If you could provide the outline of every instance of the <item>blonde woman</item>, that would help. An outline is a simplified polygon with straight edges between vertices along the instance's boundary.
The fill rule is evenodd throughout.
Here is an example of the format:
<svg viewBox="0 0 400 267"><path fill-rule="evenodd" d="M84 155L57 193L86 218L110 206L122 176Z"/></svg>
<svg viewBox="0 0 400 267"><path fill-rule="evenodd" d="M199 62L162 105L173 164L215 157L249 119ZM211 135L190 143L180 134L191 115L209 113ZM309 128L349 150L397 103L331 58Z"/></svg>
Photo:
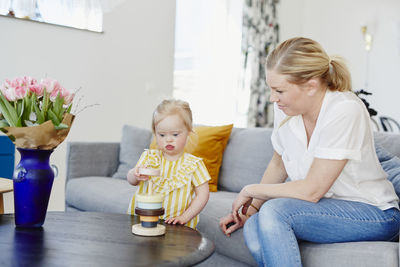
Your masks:
<svg viewBox="0 0 400 267"><path fill-rule="evenodd" d="M274 155L265 172L260 184L250 184L243 188L232 205L232 213L220 219L220 228L227 236L244 225L244 234L247 246L260 266L302 266L298 243L298 239L318 243L326 243L355 241L390 240L396 238L399 232L400 215L398 201L393 186L388 180L376 156L369 116L366 107L351 90L351 76L346 66L338 57L329 57L318 43L310 39L300 37L287 40L278 46L267 58L266 69L267 83L271 90L270 102L274 102L275 120L274 130L271 138L274 149Z"/></svg>

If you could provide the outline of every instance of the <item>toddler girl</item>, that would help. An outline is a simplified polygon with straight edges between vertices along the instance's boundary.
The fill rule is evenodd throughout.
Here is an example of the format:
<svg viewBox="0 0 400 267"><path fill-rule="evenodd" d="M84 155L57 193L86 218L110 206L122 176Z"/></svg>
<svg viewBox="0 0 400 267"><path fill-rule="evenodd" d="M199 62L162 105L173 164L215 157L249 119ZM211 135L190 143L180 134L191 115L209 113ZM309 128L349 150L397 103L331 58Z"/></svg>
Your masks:
<svg viewBox="0 0 400 267"><path fill-rule="evenodd" d="M209 197L209 193L208 180L211 179L202 159L185 152L183 152L189 136L192 132L192 113L188 103L180 100L165 100L159 104L153 114L152 123L152 130L157 142L157 149L145 150L134 168L129 171L127 177L128 182L133 185L139 185L138 189L131 201L128 212L130 214L134 214L135 206L135 198L136 194L148 193L149 190L153 192L165 195L163 206L166 213L161 217L169 224L183 224L195 229L199 219L199 214L206 204ZM160 168L160 176L151 176L140 174L139 169L141 167ZM147 182L150 178L152 183ZM149 189L149 184L153 187Z"/></svg>

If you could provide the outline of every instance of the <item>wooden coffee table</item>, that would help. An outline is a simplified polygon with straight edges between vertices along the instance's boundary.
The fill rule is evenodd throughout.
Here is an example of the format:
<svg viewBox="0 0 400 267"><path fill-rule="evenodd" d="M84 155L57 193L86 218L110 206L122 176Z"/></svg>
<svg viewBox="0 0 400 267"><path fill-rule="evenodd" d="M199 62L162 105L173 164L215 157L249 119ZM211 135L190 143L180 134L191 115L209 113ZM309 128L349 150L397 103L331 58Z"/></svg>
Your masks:
<svg viewBox="0 0 400 267"><path fill-rule="evenodd" d="M23 228L15 228L13 213L0 215L0 266L143 266L188 266L196 264L208 258L215 249L214 244L199 232L185 226L178 226L166 225L166 236L154 237L144 237L133 235L131 231L132 225L140 222L137 217L123 214L113 214L89 212L48 212L43 227L35 229Z"/></svg>
<svg viewBox="0 0 400 267"><path fill-rule="evenodd" d="M13 182L11 179L1 178L0 176L0 214L3 214L4 212L4 206L3 193L5 193L13 191Z"/></svg>

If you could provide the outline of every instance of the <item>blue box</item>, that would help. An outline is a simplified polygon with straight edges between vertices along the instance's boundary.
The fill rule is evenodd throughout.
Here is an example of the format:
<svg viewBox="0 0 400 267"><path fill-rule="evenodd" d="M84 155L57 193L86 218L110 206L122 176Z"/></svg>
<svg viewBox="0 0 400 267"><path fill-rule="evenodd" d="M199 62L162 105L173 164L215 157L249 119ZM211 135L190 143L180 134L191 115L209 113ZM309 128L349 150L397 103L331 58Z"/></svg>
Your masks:
<svg viewBox="0 0 400 267"><path fill-rule="evenodd" d="M12 179L13 174L14 170L14 169L15 147L11 140L6 136L2 135L0 135L0 177Z"/></svg>

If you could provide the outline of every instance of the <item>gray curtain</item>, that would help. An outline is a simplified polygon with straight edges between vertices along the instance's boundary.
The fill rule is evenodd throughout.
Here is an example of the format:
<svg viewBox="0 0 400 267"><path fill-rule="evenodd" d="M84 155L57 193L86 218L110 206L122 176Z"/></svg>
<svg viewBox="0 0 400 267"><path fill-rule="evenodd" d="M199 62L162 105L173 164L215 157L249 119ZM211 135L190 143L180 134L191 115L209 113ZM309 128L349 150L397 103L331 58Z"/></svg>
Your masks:
<svg viewBox="0 0 400 267"><path fill-rule="evenodd" d="M269 52L275 48L279 41L279 28L276 16L276 6L279 0L245 0L243 7L243 29L242 50L244 58L244 62L243 69L244 73L249 73L250 77L250 100L248 114L248 127L264 127L273 125L272 105L269 101L269 92L265 80L265 71L264 67L266 58Z"/></svg>

